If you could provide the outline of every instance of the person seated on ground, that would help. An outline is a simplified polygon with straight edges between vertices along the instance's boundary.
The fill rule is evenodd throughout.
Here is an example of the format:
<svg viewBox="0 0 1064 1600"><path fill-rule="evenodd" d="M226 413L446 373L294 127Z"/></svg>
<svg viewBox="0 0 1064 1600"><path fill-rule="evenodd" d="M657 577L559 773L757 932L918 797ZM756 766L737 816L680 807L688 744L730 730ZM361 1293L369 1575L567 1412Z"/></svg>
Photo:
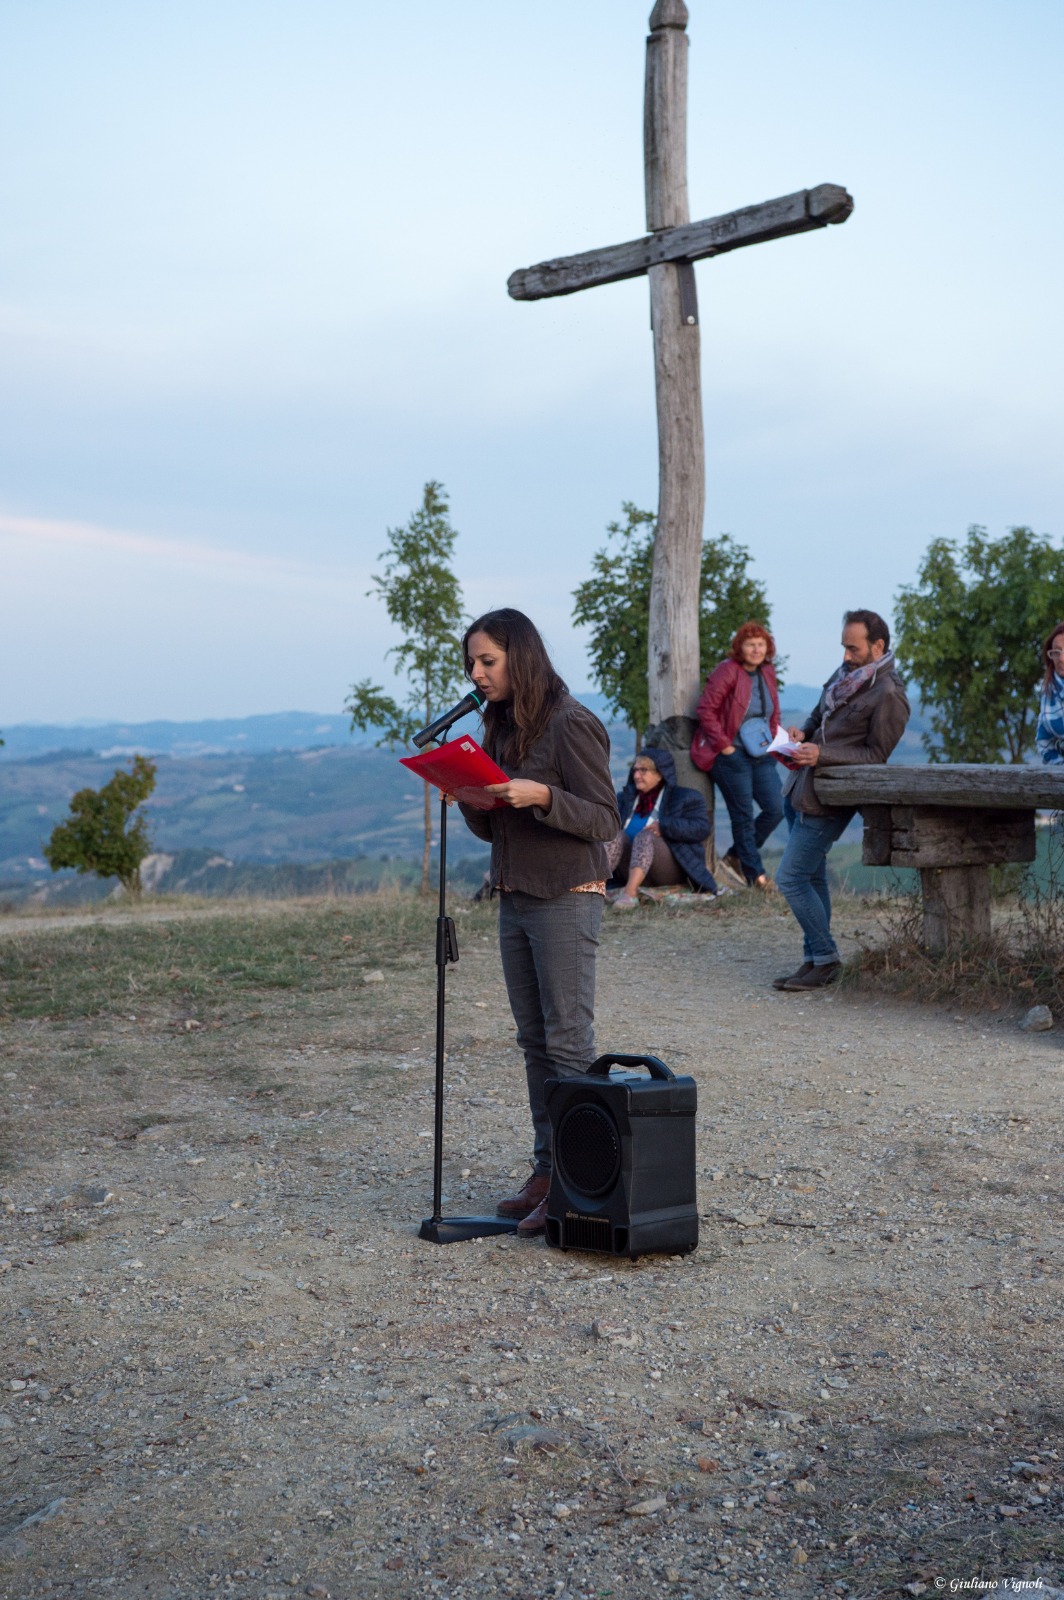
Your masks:
<svg viewBox="0 0 1064 1600"><path fill-rule="evenodd" d="M606 848L609 865L614 878L626 877L624 891L613 900L614 908L627 909L636 905L640 886L688 886L698 892L715 896L719 891L715 880L706 866L702 844L710 835L710 823L705 801L697 791L676 784L674 756L667 750L649 746L635 758L626 787L616 795L622 828Z"/></svg>
<svg viewBox="0 0 1064 1600"><path fill-rule="evenodd" d="M781 716L774 662L776 649L773 637L762 624L749 620L738 629L731 642L730 653L709 675L696 711L699 726L691 745L691 759L699 769L708 772L723 794L732 826L733 844L722 859L748 886L767 888L769 883L760 852L762 846L784 817L779 765L766 749L779 728Z"/></svg>
<svg viewBox="0 0 1064 1600"><path fill-rule="evenodd" d="M1042 763L1048 765L1064 764L1064 622L1058 622L1044 644L1042 650L1044 674L1040 695L1036 740Z"/></svg>

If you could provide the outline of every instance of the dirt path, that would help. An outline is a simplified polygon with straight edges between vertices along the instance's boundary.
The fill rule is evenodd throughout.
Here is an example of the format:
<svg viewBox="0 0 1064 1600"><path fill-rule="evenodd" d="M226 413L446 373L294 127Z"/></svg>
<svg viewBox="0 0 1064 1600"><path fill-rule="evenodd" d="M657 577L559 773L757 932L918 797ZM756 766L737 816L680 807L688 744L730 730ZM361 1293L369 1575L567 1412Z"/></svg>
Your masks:
<svg viewBox="0 0 1064 1600"><path fill-rule="evenodd" d="M7 1021L0 1036L3 1117L0 1595L196 1599L202 1596L464 1597L933 1595L969 1579L1042 1579L1041 1596L1064 1591L1061 1341L1061 1041L1003 1021L836 990L808 998L775 994L767 980L797 963L795 932L785 914L741 909L609 917L600 964L599 1047L651 1050L698 1082L701 1247L690 1257L627 1261L502 1239L441 1248L415 1238L431 1194L433 971L412 955L379 963L385 981L244 1000L223 985L190 1016L137 1001L133 970L128 1014L77 1022ZM446 1191L451 1210L485 1210L522 1175L528 1123L488 910L459 918L462 959L450 978Z"/></svg>

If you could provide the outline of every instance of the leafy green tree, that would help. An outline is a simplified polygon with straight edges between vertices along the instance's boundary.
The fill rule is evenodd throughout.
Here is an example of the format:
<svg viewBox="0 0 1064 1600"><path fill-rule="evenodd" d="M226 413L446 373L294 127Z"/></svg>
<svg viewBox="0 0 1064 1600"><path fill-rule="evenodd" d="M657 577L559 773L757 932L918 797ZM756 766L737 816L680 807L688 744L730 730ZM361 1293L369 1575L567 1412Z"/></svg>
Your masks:
<svg viewBox="0 0 1064 1600"><path fill-rule="evenodd" d="M135 756L129 772L119 769L111 780L97 791L87 788L77 792L71 800L69 819L55 827L42 853L53 871L70 868L104 877L116 877L128 894L136 898L141 893L140 866L150 849L146 818L134 814L155 789L156 764L143 756Z"/></svg>
<svg viewBox="0 0 1064 1600"><path fill-rule="evenodd" d="M649 719L648 664L649 605L656 515L624 501L625 523L611 522L606 531L614 543L599 549L592 557L592 576L574 591L573 621L590 629L589 649L592 675L614 713L622 715L636 734L636 752ZM732 635L743 622L754 618L769 626L769 609L765 588L747 574L749 551L726 534L703 542L699 610L700 660L705 674L727 655Z"/></svg>
<svg viewBox="0 0 1064 1600"><path fill-rule="evenodd" d="M636 750L649 718L648 669L649 599L656 514L638 509L632 502L623 502L624 523L610 522L606 533L615 542L596 551L591 558L592 576L574 590L573 623L590 628L589 647L592 675L613 713L621 715L636 734Z"/></svg>
<svg viewBox="0 0 1064 1600"><path fill-rule="evenodd" d="M399 702L368 678L353 685L344 707L351 717L351 729L384 729L376 744L392 747L407 740L465 685L461 640L464 624L461 587L450 566L457 533L449 521L449 504L441 484L431 480L424 487L422 504L405 526L388 530L388 546L377 559L385 562L383 574L374 575L374 592L384 603L390 620L404 632L403 640L388 652L411 686L406 702ZM426 783L424 798L424 838L421 892L428 893L432 828L431 790Z"/></svg>
<svg viewBox="0 0 1064 1600"><path fill-rule="evenodd" d="M1040 644L1064 612L1064 553L1026 526L1012 526L1002 538L992 540L984 527L972 526L963 545L947 539L933 540L919 568L917 584L901 588L896 599L896 655L903 672L918 689L931 727L922 738L931 762L1023 762L1033 745L1037 713L1036 688L1043 672Z"/></svg>

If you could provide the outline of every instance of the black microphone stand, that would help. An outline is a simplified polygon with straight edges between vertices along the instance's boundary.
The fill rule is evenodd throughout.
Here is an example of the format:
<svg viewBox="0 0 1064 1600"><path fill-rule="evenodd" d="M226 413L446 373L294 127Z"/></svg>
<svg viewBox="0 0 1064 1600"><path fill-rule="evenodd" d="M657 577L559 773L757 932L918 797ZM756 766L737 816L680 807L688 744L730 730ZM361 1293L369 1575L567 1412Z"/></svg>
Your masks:
<svg viewBox="0 0 1064 1600"><path fill-rule="evenodd" d="M449 962L458 962L459 956L454 920L446 914L446 856L448 807L445 796L441 792L440 811L439 881L438 917L436 923L436 1014L433 1203L432 1217L422 1220L418 1238L438 1244L466 1241L475 1238L516 1232L517 1220L492 1216L442 1217L442 1186L446 969ZM445 731L437 743L442 744L446 739Z"/></svg>

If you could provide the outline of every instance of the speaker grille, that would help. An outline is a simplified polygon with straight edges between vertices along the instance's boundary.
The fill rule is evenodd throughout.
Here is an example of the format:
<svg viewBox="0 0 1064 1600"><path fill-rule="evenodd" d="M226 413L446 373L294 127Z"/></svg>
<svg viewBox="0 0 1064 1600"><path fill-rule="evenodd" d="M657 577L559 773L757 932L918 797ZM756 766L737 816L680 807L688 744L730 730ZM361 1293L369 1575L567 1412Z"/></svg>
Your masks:
<svg viewBox="0 0 1064 1600"><path fill-rule="evenodd" d="M581 1248L589 1250L610 1252L613 1248L612 1226L609 1220L586 1217L566 1217L563 1222L563 1248Z"/></svg>
<svg viewBox="0 0 1064 1600"><path fill-rule="evenodd" d="M555 1135L554 1154L565 1179L571 1187L589 1195L599 1195L609 1190L616 1184L621 1168L621 1146L615 1122L601 1106L585 1103L573 1107L565 1113Z"/></svg>

